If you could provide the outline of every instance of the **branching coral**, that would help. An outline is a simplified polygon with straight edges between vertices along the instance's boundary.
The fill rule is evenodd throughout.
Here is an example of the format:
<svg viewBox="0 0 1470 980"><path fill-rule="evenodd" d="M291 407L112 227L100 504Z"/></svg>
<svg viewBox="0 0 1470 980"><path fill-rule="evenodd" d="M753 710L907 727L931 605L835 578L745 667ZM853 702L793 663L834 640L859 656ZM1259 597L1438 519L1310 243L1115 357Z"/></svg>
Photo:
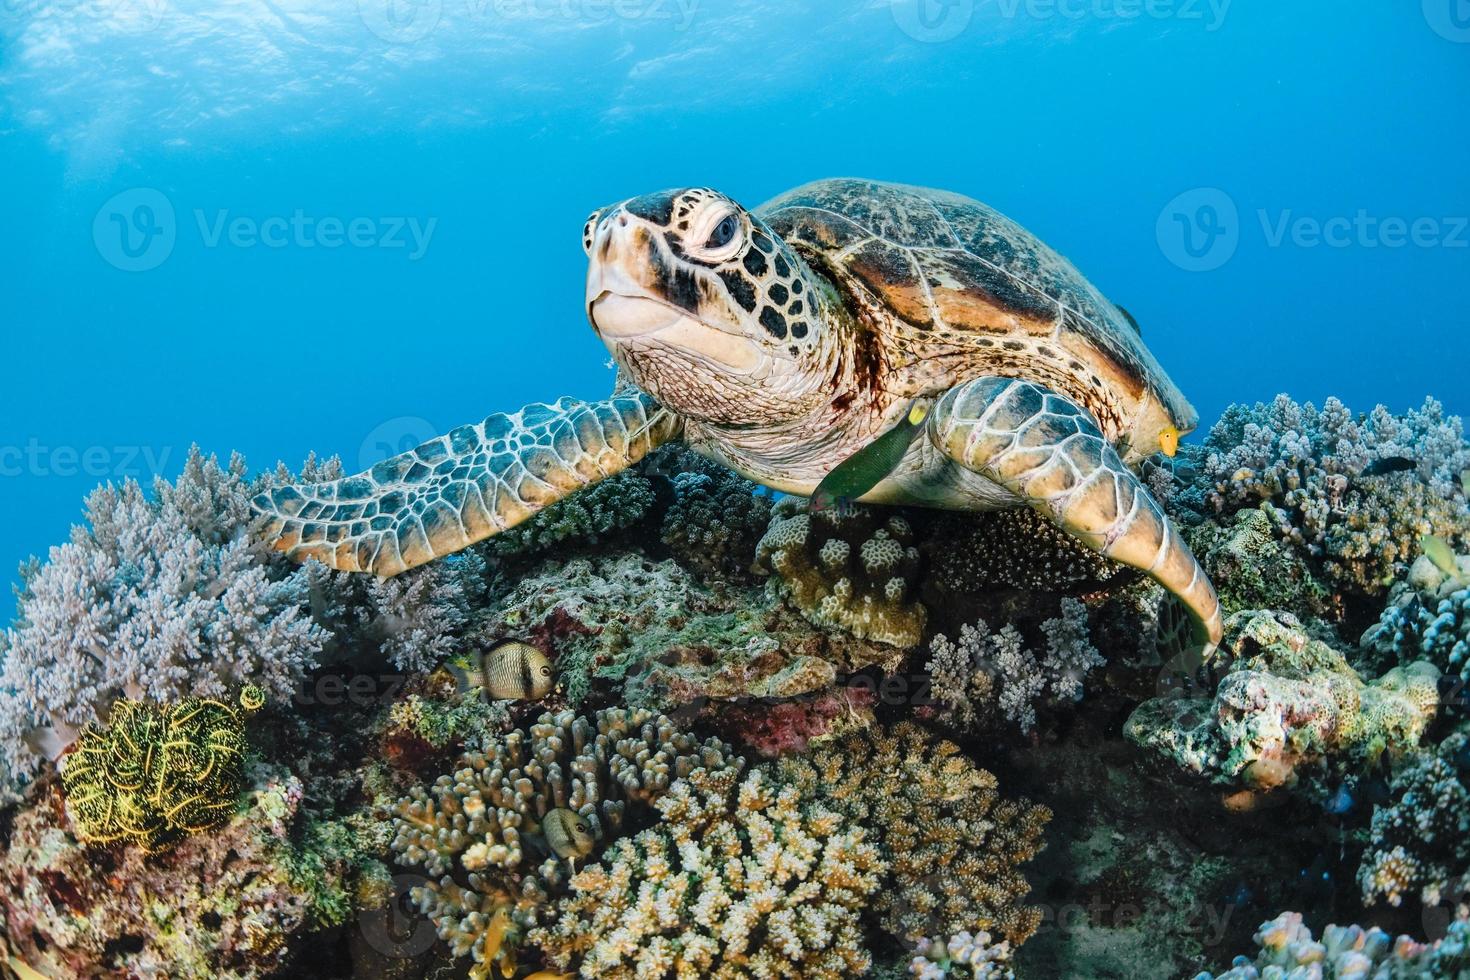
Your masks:
<svg viewBox="0 0 1470 980"><path fill-rule="evenodd" d="M1124 725L1127 738L1155 751L1189 771L1207 775L1217 783L1259 790L1294 785L1304 776L1311 777L1309 791L1325 794L1324 778L1358 774L1384 756L1401 757L1414 749L1438 710L1438 670L1422 662L1395 669L1366 683L1334 648L1309 636L1300 622L1287 613L1242 612L1226 621L1225 645L1239 654L1210 697L1161 697L1142 703Z"/></svg>
<svg viewBox="0 0 1470 980"><path fill-rule="evenodd" d="M865 974L870 965L860 926L860 914L879 885L885 867L878 850L836 812L755 770L740 781L737 770L696 771L656 803L662 818L658 825L616 843L598 864L585 869L572 880L573 895L561 903L555 926L533 931L529 938L558 969L579 968L581 977L613 980L796 978L835 980Z"/></svg>
<svg viewBox="0 0 1470 980"><path fill-rule="evenodd" d="M769 526L772 503L768 496L758 493L757 485L686 450L676 458L686 469L672 476L674 499L664 514L660 537L680 562L708 577L740 580L749 579L757 542Z"/></svg>
<svg viewBox="0 0 1470 980"><path fill-rule="evenodd" d="M994 633L984 621L962 627L957 642L939 633L930 644L932 658L926 666L932 676L932 696L946 707L941 716L957 727L967 729L988 721L997 712L1028 732L1036 723L1036 704L1048 689L1056 697L1074 702L1082 697L1084 676L1092 669L1106 662L1090 641L1086 606L1076 599L1063 599L1061 615L1041 623L1046 649L1040 658L1027 648L1021 632L1011 623Z"/></svg>
<svg viewBox="0 0 1470 980"><path fill-rule="evenodd" d="M166 706L125 700L115 703L106 726L88 725L65 760L62 775L68 807L79 838L94 845L121 841L137 844L152 853L186 836L219 826L231 816L242 783L246 743L241 711L218 700L190 698ZM246 690L241 703L257 703L258 690Z"/></svg>
<svg viewBox="0 0 1470 980"><path fill-rule="evenodd" d="M1406 895L1417 894L1426 905L1437 905L1444 901L1463 903L1470 901L1465 889L1470 886L1470 734L1461 731L1446 738L1435 752L1419 753L1396 771L1390 787L1392 802L1375 808L1371 828L1371 843L1364 855L1358 878L1366 904L1381 899L1398 906Z"/></svg>
<svg viewBox="0 0 1470 980"><path fill-rule="evenodd" d="M1014 980L1014 974L1010 967L1011 951L1010 944L1004 941L993 943L989 934L982 930L975 934L965 931L952 936L945 941L926 939L919 942L917 951L910 964L910 974L918 980L943 980L947 978L970 978L974 980Z"/></svg>
<svg viewBox="0 0 1470 980"><path fill-rule="evenodd" d="M771 525L757 547L757 567L777 574L780 589L806 617L819 626L844 629L860 637L907 648L919 644L926 619L926 609L913 596L920 560L910 525L900 516L871 508L859 508L850 514L827 511L814 514L805 511L805 503L790 497L776 505Z"/></svg>
<svg viewBox="0 0 1470 980"><path fill-rule="evenodd" d="M1421 408L1396 417L1381 405L1366 417L1355 416L1337 399L1328 399L1320 410L1280 395L1269 405L1231 406L1209 433L1197 485L1183 496L1202 509L1227 514L1269 500L1279 535L1297 545L1321 565L1326 579L1337 589L1377 595L1417 555L1419 537L1429 533L1464 543L1470 524L1459 474L1470 467L1470 453L1459 417L1446 417L1439 403L1429 398ZM1372 472L1371 463L1399 459L1412 460L1418 465L1406 471Z"/></svg>
<svg viewBox="0 0 1470 980"><path fill-rule="evenodd" d="M1420 659L1431 661L1446 673L1460 676L1462 682L1470 683L1470 557L1458 556L1456 574L1448 574L1425 556L1420 556L1411 567L1408 578L1391 589L1388 603L1378 622L1364 633L1360 645L1372 663L1383 668Z"/></svg>
<svg viewBox="0 0 1470 980"><path fill-rule="evenodd" d="M1465 950L1470 942L1470 924L1461 921L1451 924L1448 935L1432 944L1422 944L1402 935L1395 939L1376 927L1366 930L1358 926L1327 926L1319 943L1298 913L1287 912L1262 925L1254 938L1261 948L1255 958L1237 957L1231 969L1212 979L1217 980L1389 980L1462 980L1470 975L1470 958ZM1211 974L1201 973L1194 980L1212 980Z"/></svg>
<svg viewBox="0 0 1470 980"><path fill-rule="evenodd" d="M622 472L583 489L548 506L520 525L495 535L486 545L490 553L501 558L513 558L571 543L594 544L605 537L636 525L646 516L655 499L653 488L648 479L635 469Z"/></svg>
<svg viewBox="0 0 1470 980"><path fill-rule="evenodd" d="M1020 904L1030 889L1019 869L1043 847L1042 830L1052 814L1046 807L1000 798L995 777L966 759L952 742L936 738L918 725L903 721L890 730L856 729L801 756L786 757L769 765L778 780L798 787L803 794L847 816L855 825L868 828L890 870L886 881L867 907L884 930L905 941L977 928L988 930L1019 946L1040 924L1040 911Z"/></svg>
<svg viewBox="0 0 1470 980"><path fill-rule="evenodd" d="M541 825L553 809L571 810L585 821L596 848L602 848L632 818L635 824L676 780L699 768L738 773L744 764L719 740L700 741L677 730L668 719L640 710L609 709L585 718L570 712L542 715L536 725L487 738L484 748L465 751L455 772L441 777L429 788L417 787L397 806L392 848L404 864L420 866L438 879L414 890L413 897L457 956L470 955L482 973L519 943L525 929L546 919L551 897L565 890L570 871L548 844Z"/></svg>
<svg viewBox="0 0 1470 980"><path fill-rule="evenodd" d="M305 672L329 656L371 659L389 655L412 667L448 648L448 638L464 620L452 563L412 573L386 584L326 571L320 564L293 565L250 534L249 499L264 483L247 481L244 461L236 455L226 467L195 449L176 483L156 480L151 497L134 481L95 490L86 503L87 526L74 528L70 543L52 549L48 562L28 568L19 595L18 618L0 642L0 787L26 779L120 697L166 702L188 697L220 698L244 681L259 685L273 701L288 702ZM337 476L338 466L309 461L298 478L310 481ZM275 479L293 478L282 467Z"/></svg>

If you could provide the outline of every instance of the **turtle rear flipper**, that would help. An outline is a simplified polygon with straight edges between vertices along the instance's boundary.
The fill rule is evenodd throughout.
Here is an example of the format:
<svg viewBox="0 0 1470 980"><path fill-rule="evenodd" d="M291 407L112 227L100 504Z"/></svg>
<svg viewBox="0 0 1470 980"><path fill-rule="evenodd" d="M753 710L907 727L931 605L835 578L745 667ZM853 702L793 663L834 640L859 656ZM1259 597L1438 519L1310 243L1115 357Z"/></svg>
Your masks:
<svg viewBox="0 0 1470 980"><path fill-rule="evenodd" d="M1162 508L1113 449L1090 416L1068 398L1037 383L998 377L975 379L946 392L930 417L929 438L951 459L1004 487L1064 528L1092 550L1145 572L1180 599L1195 621L1197 642L1207 653L1220 643L1222 631L1221 607L1209 579Z"/></svg>
<svg viewBox="0 0 1470 980"><path fill-rule="evenodd" d="M533 404L514 414L492 414L481 423L462 426L354 476L326 483L275 487L251 501L275 547L296 560L317 559L337 570L367 572L387 577L457 551L518 524L542 508L581 488L625 469L677 434L680 422L641 391L631 390L595 404L564 397L552 405Z"/></svg>

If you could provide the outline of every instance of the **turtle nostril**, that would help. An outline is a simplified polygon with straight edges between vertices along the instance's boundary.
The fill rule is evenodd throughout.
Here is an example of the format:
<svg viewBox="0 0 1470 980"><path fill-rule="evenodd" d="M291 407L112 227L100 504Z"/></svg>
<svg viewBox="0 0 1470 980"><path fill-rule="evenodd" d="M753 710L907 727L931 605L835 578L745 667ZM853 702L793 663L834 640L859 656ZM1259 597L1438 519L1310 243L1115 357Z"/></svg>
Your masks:
<svg viewBox="0 0 1470 980"><path fill-rule="evenodd" d="M620 227L626 227L628 223L628 219L626 213L618 216L618 223Z"/></svg>

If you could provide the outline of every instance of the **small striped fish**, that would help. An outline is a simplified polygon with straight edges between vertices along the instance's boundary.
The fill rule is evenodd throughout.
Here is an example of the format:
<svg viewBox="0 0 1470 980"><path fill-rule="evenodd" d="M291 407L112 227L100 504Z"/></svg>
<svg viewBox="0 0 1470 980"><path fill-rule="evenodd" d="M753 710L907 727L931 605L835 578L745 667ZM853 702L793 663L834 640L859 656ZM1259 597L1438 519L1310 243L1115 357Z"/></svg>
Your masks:
<svg viewBox="0 0 1470 980"><path fill-rule="evenodd" d="M485 656L482 663L483 687L494 700L540 700L551 691L555 683L555 673L548 658L538 647L519 641L510 641L498 645Z"/></svg>

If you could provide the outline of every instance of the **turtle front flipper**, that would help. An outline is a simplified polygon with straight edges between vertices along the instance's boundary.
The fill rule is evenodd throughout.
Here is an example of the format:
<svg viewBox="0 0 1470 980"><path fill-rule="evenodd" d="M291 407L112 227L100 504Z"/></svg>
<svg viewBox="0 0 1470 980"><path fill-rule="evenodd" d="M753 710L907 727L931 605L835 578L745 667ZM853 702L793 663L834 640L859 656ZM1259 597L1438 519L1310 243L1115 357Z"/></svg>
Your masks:
<svg viewBox="0 0 1470 980"><path fill-rule="evenodd" d="M1095 551L1148 574L1180 599L1194 617L1199 641L1212 650L1221 641L1222 627L1220 605L1210 581L1171 521L1101 433L1092 418L1068 398L1034 382L986 376L947 391L930 415L929 438L947 457L1010 490Z"/></svg>
<svg viewBox="0 0 1470 980"><path fill-rule="evenodd" d="M680 421L642 392L627 390L595 404L564 398L551 405L533 404L514 414L492 414L480 423L461 426L410 451L380 462L364 473L328 483L275 487L252 500L277 548L297 560L315 558L336 569L391 576L462 549L524 521L539 510L579 489L623 470L678 434Z"/></svg>

